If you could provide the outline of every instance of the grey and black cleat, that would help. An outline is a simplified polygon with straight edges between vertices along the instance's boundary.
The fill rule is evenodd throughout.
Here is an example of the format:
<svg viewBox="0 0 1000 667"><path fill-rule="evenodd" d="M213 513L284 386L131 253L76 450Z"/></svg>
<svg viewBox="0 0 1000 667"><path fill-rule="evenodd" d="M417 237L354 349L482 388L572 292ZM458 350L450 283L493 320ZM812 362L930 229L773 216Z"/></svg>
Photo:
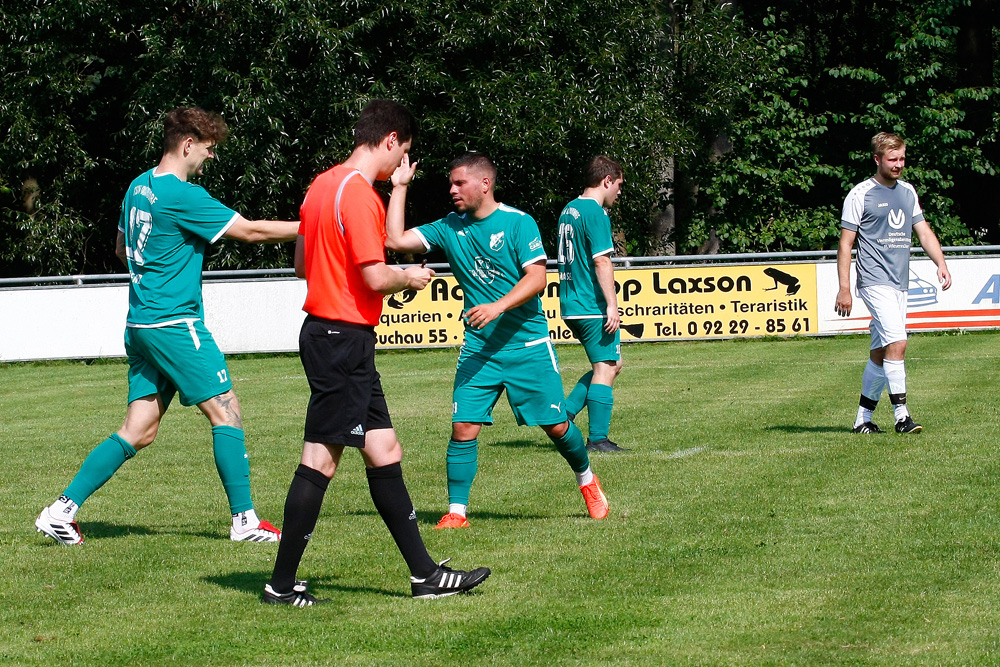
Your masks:
<svg viewBox="0 0 1000 667"><path fill-rule="evenodd" d="M880 434L885 432L873 422L868 421L854 427L851 433L864 434Z"/></svg>
<svg viewBox="0 0 1000 667"><path fill-rule="evenodd" d="M908 416L903 419L896 422L895 427L896 432L902 434L916 434L922 431L923 427L912 420L911 416Z"/></svg>
<svg viewBox="0 0 1000 667"><path fill-rule="evenodd" d="M618 444L606 438L592 441L588 438L586 443L586 447L589 452L623 452L630 451L626 448L620 447Z"/></svg>
<svg viewBox="0 0 1000 667"><path fill-rule="evenodd" d="M293 586L293 591L286 593L279 593L274 590L269 583L265 585L264 591L261 597L261 602L266 604L281 605L288 605L298 607L307 607L331 602L330 600L317 598L307 591L307 581L297 580Z"/></svg>
<svg viewBox="0 0 1000 667"><path fill-rule="evenodd" d="M413 598L422 599L435 599L469 591L479 585L489 577L492 571L488 568L478 568L469 572L452 569L444 565L451 559L446 559L439 564L437 570L427 577L422 579L411 576L411 590Z"/></svg>

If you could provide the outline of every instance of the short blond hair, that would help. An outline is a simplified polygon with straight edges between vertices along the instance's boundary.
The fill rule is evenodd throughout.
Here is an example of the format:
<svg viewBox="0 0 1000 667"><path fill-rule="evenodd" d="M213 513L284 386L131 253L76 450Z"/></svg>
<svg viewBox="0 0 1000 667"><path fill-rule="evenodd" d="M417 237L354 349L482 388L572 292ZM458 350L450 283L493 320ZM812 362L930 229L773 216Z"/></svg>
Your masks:
<svg viewBox="0 0 1000 667"><path fill-rule="evenodd" d="M906 145L903 139L896 134L884 132L880 132L873 137L871 141L872 150L875 156L882 157L886 151L904 148Z"/></svg>

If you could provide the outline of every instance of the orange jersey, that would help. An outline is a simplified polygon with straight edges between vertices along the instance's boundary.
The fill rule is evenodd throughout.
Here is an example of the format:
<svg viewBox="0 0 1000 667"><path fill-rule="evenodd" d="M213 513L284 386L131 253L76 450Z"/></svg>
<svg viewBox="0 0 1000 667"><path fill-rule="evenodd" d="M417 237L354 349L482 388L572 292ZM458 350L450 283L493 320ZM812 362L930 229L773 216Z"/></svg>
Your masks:
<svg viewBox="0 0 1000 667"><path fill-rule="evenodd" d="M337 165L317 176L307 192L301 208L299 234L304 237L304 266L308 288L303 310L317 317L373 326L378 324L384 297L366 286L361 273L361 266L368 263L385 261L385 207L381 199L361 172L342 165Z"/></svg>

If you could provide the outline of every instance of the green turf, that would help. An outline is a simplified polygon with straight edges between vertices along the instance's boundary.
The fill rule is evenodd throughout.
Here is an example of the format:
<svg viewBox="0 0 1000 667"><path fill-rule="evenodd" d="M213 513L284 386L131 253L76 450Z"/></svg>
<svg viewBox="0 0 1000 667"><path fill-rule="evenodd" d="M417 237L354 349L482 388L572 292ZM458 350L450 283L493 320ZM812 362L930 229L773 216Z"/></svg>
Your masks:
<svg viewBox="0 0 1000 667"><path fill-rule="evenodd" d="M32 523L39 509L63 490L90 449L120 424L127 384L123 363L0 365L0 567L6 576L0 598L0 664L322 664L371 665L950 664L1000 664L1000 581L995 484L999 334L912 336L907 357L910 409L926 431L918 436L850 435L868 339L858 337L631 345L617 386L612 438L633 451L592 457L613 509L601 523L588 518L571 472L538 428L517 428L503 399L497 409L497 426L484 430L468 531L434 531L433 524L448 507L444 471L455 351L379 354L378 362L405 453L404 470L430 553L459 567L488 565L495 574L473 594L434 601L410 600L406 568L371 504L359 455L346 453L299 573L332 605L304 610L261 606L257 598L271 571L275 546L229 543L227 505L212 462L208 423L194 408L171 407L155 444L130 461L79 512L85 545L66 549L35 533ZM296 357L238 357L229 361L244 413L256 506L263 517L280 524L284 496L298 459L307 386ZM566 388L588 367L580 347L559 347ZM875 421L890 428L890 408L884 398Z"/></svg>

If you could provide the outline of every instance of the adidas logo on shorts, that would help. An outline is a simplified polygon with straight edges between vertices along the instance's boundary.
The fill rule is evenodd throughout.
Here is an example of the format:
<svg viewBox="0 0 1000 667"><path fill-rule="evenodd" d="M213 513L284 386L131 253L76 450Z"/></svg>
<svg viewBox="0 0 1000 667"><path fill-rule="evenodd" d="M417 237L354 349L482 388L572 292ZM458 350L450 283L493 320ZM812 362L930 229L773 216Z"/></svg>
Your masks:
<svg viewBox="0 0 1000 667"><path fill-rule="evenodd" d="M362 436L366 433L365 432L361 424L359 424L351 431L351 435L355 435Z"/></svg>

